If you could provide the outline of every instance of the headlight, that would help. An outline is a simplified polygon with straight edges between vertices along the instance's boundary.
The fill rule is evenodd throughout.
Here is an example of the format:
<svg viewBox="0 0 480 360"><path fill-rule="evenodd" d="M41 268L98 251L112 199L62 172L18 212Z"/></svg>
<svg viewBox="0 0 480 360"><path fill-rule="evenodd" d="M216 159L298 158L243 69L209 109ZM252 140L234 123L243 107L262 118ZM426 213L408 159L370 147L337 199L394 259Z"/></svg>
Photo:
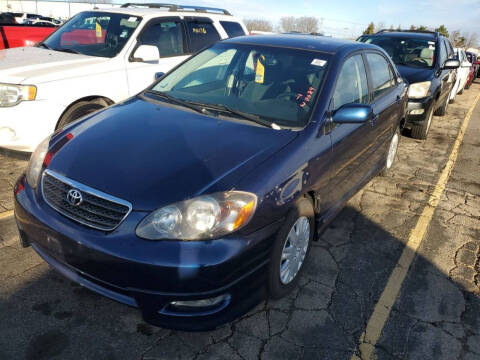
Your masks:
<svg viewBox="0 0 480 360"><path fill-rule="evenodd" d="M239 229L247 224L255 212L257 201L256 195L250 193L237 191L231 191L223 193L217 193L200 197L166 206L153 212L140 222L136 230L137 236L151 240L167 239L196 240L208 239L228 234Z"/></svg>
<svg viewBox="0 0 480 360"><path fill-rule="evenodd" d="M410 84L408 92L408 96L409 98L418 99L423 98L427 96L430 89L431 82L430 81L427 81L423 82Z"/></svg>
<svg viewBox="0 0 480 360"><path fill-rule="evenodd" d="M35 189L38 184L39 179L45 157L47 153L49 148L50 136L49 136L39 144L35 150L32 154L26 171L26 176L28 184Z"/></svg>
<svg viewBox="0 0 480 360"><path fill-rule="evenodd" d="M0 83L0 107L7 107L14 106L18 104L22 101L30 101L35 99L37 90L36 86L30 85L22 85L4 84Z"/></svg>

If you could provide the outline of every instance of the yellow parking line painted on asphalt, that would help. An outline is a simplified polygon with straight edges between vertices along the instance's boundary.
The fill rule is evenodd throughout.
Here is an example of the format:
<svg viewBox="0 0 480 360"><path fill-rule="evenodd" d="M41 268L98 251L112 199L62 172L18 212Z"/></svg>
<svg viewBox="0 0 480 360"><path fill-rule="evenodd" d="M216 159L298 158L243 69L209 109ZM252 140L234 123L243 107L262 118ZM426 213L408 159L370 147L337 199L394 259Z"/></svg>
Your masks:
<svg viewBox="0 0 480 360"><path fill-rule="evenodd" d="M8 211L2 212L0 214L0 220L8 218L14 215L14 211L12 210Z"/></svg>
<svg viewBox="0 0 480 360"><path fill-rule="evenodd" d="M374 358L375 345L377 344L390 313L419 246L421 243L427 231L433 216L435 210L439 203L457 159L460 146L462 143L464 135L475 107L480 98L480 93L475 99L466 116L461 127L446 165L441 174L425 208L419 218L415 227L411 232L407 243L396 265L391 274L378 302L377 303L364 331L360 338L359 347L361 359L365 360L369 360ZM358 356L354 354L351 359L358 360Z"/></svg>

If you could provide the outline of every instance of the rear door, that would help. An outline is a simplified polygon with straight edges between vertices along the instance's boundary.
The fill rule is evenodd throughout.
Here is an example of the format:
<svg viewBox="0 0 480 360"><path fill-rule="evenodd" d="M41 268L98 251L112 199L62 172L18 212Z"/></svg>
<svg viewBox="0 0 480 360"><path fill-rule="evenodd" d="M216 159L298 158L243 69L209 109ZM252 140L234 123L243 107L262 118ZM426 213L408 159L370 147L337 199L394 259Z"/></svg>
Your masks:
<svg viewBox="0 0 480 360"><path fill-rule="evenodd" d="M328 187L329 189L325 206L333 211L358 188L362 180L370 170L368 164L374 144L375 132L372 124L368 122L360 124L334 124L329 121L329 134L332 144L332 158L330 172L331 176ZM330 103L330 113L332 117L338 109L345 105L353 103L366 104L370 103L369 87L365 63L361 52L357 52L345 60L337 78L334 93Z"/></svg>
<svg viewBox="0 0 480 360"><path fill-rule="evenodd" d="M186 29L189 48L191 53L195 53L205 48L210 46L215 43L221 39L221 37L214 25L212 19L205 17L185 17L185 25Z"/></svg>
<svg viewBox="0 0 480 360"><path fill-rule="evenodd" d="M374 120L374 125L371 130L373 134L372 139L373 152L369 165L371 167L377 166L379 162L383 160L389 144L394 129L399 125L399 121L403 113L403 98L404 88L401 86L397 86L397 78L396 73L391 63L386 56L379 52L374 52L368 51L366 55L368 70L372 91L372 106L375 116Z"/></svg>
<svg viewBox="0 0 480 360"><path fill-rule="evenodd" d="M183 20L179 17L164 17L148 22L137 38L137 43L129 55L127 63L127 71L129 87L129 94L133 95L144 89L155 80L155 73L160 72L167 72L181 62L188 58L190 52L188 48L184 24ZM134 53L140 45L152 45L158 48L160 56L160 61L152 63L142 62L134 58Z"/></svg>

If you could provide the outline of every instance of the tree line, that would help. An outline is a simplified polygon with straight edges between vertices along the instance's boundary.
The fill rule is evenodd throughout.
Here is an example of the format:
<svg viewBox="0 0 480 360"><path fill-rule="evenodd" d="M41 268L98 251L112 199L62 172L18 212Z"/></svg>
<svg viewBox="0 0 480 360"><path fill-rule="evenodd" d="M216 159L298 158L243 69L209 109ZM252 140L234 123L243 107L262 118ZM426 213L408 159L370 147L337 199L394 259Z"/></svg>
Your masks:
<svg viewBox="0 0 480 360"><path fill-rule="evenodd" d="M280 32L291 32L318 33L321 27L321 23L318 18L307 16L298 17L290 16L280 18L279 24L275 27L271 22L264 19L244 19L244 23L249 31L260 31L271 32L275 31ZM452 43L455 47L466 47L464 48L477 47L479 38L476 32L463 32L460 30L449 32L445 25L441 25L433 30L442 34L449 38ZM383 21L376 25L372 21L367 27L363 33L364 35L373 34L383 29L394 30L401 30L401 26L394 27L392 24L388 29ZM431 29L426 26L422 25L411 25L409 30L426 31Z"/></svg>
<svg viewBox="0 0 480 360"><path fill-rule="evenodd" d="M455 30L450 33L444 24L443 24L438 27L433 29L427 27L423 25L418 26L412 25L410 26L409 30L416 31L425 31L432 30L441 34L449 38L452 43L453 47L469 48L478 46L478 37L477 33L462 32L461 30ZM386 29L385 24L381 22L375 25L372 21L367 27L363 33L365 35L369 35L374 34L382 29ZM392 24L388 30L401 30L400 25L396 29Z"/></svg>
<svg viewBox="0 0 480 360"><path fill-rule="evenodd" d="M314 33L318 33L320 26L320 20L314 17L305 16L299 17L289 16L280 18L279 24L275 29L271 22L263 19L244 19L244 23L249 31L258 31L273 32L274 30L280 32L291 32Z"/></svg>

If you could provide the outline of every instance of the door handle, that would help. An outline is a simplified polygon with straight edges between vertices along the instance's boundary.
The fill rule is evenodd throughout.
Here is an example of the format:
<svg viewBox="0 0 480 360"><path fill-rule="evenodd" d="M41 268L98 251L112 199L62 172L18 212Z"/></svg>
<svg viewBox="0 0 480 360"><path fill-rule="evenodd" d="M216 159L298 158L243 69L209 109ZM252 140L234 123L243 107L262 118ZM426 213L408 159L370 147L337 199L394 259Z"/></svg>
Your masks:
<svg viewBox="0 0 480 360"><path fill-rule="evenodd" d="M401 99L401 98L402 97L398 96L396 98L396 103L399 104Z"/></svg>

